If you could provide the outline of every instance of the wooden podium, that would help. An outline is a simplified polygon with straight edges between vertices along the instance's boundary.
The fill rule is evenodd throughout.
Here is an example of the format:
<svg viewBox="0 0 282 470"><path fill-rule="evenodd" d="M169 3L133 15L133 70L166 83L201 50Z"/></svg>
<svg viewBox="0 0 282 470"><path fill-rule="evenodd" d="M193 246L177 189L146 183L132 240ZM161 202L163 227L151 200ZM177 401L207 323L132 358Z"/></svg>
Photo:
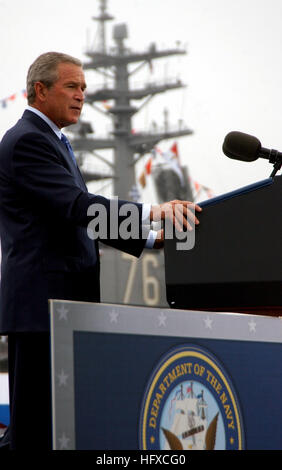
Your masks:
<svg viewBox="0 0 282 470"><path fill-rule="evenodd" d="M282 310L282 176L276 176L201 203L203 211L200 215L200 225L195 229L195 233L188 233L187 237L194 237L188 250L178 249L177 233L172 239L165 240L165 271L168 303L173 308L223 311L281 316Z"/></svg>

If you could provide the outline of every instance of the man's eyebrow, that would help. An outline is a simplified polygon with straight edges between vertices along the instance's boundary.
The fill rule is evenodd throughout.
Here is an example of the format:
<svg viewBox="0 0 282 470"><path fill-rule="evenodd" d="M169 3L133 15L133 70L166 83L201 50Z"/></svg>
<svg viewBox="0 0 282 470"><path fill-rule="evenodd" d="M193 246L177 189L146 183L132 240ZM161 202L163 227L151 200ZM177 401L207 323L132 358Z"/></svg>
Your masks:
<svg viewBox="0 0 282 470"><path fill-rule="evenodd" d="M78 86L82 86L83 89L86 89L87 87L86 83L84 82L83 81L82 85L80 81L71 80L69 80L65 82L65 84L66 86L71 85Z"/></svg>

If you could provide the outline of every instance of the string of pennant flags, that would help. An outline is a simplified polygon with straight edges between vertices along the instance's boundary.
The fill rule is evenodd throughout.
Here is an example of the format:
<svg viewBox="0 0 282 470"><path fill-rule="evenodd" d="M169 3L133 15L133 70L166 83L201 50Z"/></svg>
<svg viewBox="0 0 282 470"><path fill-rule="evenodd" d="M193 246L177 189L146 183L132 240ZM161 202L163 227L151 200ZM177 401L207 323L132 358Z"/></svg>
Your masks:
<svg viewBox="0 0 282 470"><path fill-rule="evenodd" d="M7 108L9 104L9 103L14 102L17 98L21 97L26 98L27 96L26 88L21 90L22 91L16 92L0 100L0 107L3 109Z"/></svg>

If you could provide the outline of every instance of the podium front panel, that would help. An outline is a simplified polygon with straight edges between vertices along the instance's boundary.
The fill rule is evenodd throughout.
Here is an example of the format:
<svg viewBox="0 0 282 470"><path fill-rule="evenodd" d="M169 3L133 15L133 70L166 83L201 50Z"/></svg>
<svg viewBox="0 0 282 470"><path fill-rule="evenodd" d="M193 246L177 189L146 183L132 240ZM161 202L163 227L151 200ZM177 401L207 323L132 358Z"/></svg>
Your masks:
<svg viewBox="0 0 282 470"><path fill-rule="evenodd" d="M282 401L281 397L282 381L282 321L277 318L227 313L203 312L130 306L110 304L94 304L51 300L50 304L52 353L53 448L57 450L126 450L225 449L230 450L253 449L282 449L281 427L282 417Z"/></svg>
<svg viewBox="0 0 282 470"><path fill-rule="evenodd" d="M275 310L282 312L282 253L281 249L282 235L282 175L273 179L269 179L202 203L203 211L199 216L201 225L195 227L195 233L188 234L188 238L193 237L195 241L188 250L178 249L179 242L176 235L172 238L165 240L165 272L168 304L175 308L228 310L243 311L261 308L262 311L269 309L269 314L274 314Z"/></svg>

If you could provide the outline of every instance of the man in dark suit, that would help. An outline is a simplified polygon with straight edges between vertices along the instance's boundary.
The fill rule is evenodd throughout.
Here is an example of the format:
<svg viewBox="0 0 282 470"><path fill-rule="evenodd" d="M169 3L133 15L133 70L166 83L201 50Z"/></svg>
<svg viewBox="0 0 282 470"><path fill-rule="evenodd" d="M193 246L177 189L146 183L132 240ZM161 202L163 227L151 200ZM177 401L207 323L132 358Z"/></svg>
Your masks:
<svg viewBox="0 0 282 470"><path fill-rule="evenodd" d="M48 299L52 298L96 302L100 300L98 243L88 236L87 227L96 214L93 208L103 208L106 214L107 238L104 242L138 257L144 247L151 243L156 247L161 245L162 239L158 237L151 242L144 227L145 211L148 220L159 220L167 215L167 206L172 209L169 213L175 224L188 224L187 217L194 223L199 223L190 210L191 203L183 202L179 211L179 201L148 207L141 204L133 204L137 215L138 237L124 240L121 235L116 239L110 239L112 208L109 199L88 192L69 147L61 131L63 127L76 123L81 113L86 85L83 71L80 61L64 54L48 53L39 57L29 68L27 79L28 108L16 125L4 135L0 149L0 234L2 251L0 313L0 334L8 335L9 357L10 415L11 448L51 448L50 365ZM118 201L119 210L126 201ZM118 225L123 220L118 211Z"/></svg>

